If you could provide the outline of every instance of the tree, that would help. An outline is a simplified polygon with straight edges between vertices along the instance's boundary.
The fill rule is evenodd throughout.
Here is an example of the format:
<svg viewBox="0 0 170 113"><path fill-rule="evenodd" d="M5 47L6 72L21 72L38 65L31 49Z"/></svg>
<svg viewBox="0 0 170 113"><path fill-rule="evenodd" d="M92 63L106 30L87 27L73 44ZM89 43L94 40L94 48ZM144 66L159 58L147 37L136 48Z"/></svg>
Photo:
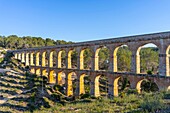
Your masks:
<svg viewBox="0 0 170 113"><path fill-rule="evenodd" d="M146 48L142 48L140 52L140 56L141 62L140 61L141 65L141 72L146 73L148 71L153 71L153 73L157 73L158 69L158 49L153 47L150 47Z"/></svg>
<svg viewBox="0 0 170 113"><path fill-rule="evenodd" d="M118 68L119 71L130 71L131 65L131 57L132 53L131 52L128 48L127 46L123 46L119 48L117 52L117 56Z"/></svg>

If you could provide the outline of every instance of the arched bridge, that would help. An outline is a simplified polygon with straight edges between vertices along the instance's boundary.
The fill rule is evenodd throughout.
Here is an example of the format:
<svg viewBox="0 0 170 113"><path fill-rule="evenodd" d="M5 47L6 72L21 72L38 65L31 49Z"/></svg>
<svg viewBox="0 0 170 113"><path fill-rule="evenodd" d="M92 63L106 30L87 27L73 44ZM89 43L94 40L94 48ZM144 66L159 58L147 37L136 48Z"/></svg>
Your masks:
<svg viewBox="0 0 170 113"><path fill-rule="evenodd" d="M96 96L100 96L99 83L99 79L101 75L105 75L108 80L108 95L114 96L118 96L118 80L122 78L122 77L126 77L130 82L130 88L135 89L140 93L140 89L141 83L144 79L148 79L156 83L160 91L161 90L168 90L170 83L169 60L170 38L170 32L163 32L161 33L157 33L141 35L132 36L116 38L106 39L102 40L90 41L76 43L64 45L59 45L46 47L34 48L23 49L10 51L15 55L15 58L21 60L21 62L25 62L25 66L26 65L31 67L31 72L40 75L48 75L48 82L57 84L62 85L62 73L65 73L66 79L65 78L66 92L67 96L73 95L72 81L72 77L73 73L76 74L77 78L76 86L76 90L75 94L78 95L85 93L84 86L84 77L89 74L90 80L90 94ZM139 53L142 46L149 43L155 44L159 50L159 70L157 75L152 75L142 74L140 71L140 55ZM130 72L118 72L117 61L117 49L123 45L127 45L132 53L131 58L131 68ZM109 68L107 71L99 69L99 55L98 57L99 52L102 47L108 48L110 54L109 59ZM91 69L85 69L84 64L84 52L87 48L92 52L91 60ZM76 68L72 66L72 56L73 50L77 52L77 64ZM62 68L62 54L65 50L66 58L66 66Z"/></svg>

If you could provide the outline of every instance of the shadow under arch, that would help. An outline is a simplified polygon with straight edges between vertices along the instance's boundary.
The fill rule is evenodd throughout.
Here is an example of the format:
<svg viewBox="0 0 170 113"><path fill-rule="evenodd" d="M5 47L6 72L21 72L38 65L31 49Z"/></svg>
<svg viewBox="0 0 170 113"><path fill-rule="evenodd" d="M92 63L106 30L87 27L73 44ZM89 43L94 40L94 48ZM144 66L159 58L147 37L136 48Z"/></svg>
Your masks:
<svg viewBox="0 0 170 113"><path fill-rule="evenodd" d="M139 94L143 92L141 91L150 92L154 92L159 91L158 85L154 82L148 79L141 79L141 80L137 82L136 88Z"/></svg>
<svg viewBox="0 0 170 113"><path fill-rule="evenodd" d="M106 75L101 74L99 78L99 86L100 96L106 96L107 98L108 94L108 79Z"/></svg>
<svg viewBox="0 0 170 113"><path fill-rule="evenodd" d="M140 95L141 91L141 84L144 80L148 81L146 80L148 79L143 79L139 81L138 82L136 86L137 91Z"/></svg>

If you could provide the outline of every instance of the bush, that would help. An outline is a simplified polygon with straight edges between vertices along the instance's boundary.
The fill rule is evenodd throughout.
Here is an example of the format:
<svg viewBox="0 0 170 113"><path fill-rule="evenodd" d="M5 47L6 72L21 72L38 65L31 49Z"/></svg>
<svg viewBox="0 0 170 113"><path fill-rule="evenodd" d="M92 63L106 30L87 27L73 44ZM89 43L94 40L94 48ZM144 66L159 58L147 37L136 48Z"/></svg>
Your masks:
<svg viewBox="0 0 170 113"><path fill-rule="evenodd" d="M81 99L90 98L90 94L88 93L84 94L81 94L80 97Z"/></svg>
<svg viewBox="0 0 170 113"><path fill-rule="evenodd" d="M53 101L61 101L61 98L59 94L55 93L51 94L51 97Z"/></svg>
<svg viewBox="0 0 170 113"><path fill-rule="evenodd" d="M44 97L43 96L44 107L46 108L50 108L50 102L48 98Z"/></svg>
<svg viewBox="0 0 170 113"><path fill-rule="evenodd" d="M153 73L150 69L149 71L148 69L147 74L152 75Z"/></svg>
<svg viewBox="0 0 170 113"><path fill-rule="evenodd" d="M58 85L54 85L53 88L54 90L58 91L63 92L64 88L62 86Z"/></svg>
<svg viewBox="0 0 170 113"><path fill-rule="evenodd" d="M96 99L98 98L92 95L91 97L90 95L91 99Z"/></svg>
<svg viewBox="0 0 170 113"><path fill-rule="evenodd" d="M90 99L83 99L82 102L89 103L93 101Z"/></svg>
<svg viewBox="0 0 170 113"><path fill-rule="evenodd" d="M154 96L151 94L145 94L143 100L141 104L141 107L144 111L149 112L154 112L158 110L166 108L166 107L163 102L163 98L162 100L163 96L164 95L158 94L154 95Z"/></svg>
<svg viewBox="0 0 170 113"><path fill-rule="evenodd" d="M166 99L170 99L170 91L165 91L167 92L163 92L165 100Z"/></svg>
<svg viewBox="0 0 170 113"><path fill-rule="evenodd" d="M128 89L127 93L128 95L131 94L138 94L138 93L137 89Z"/></svg>

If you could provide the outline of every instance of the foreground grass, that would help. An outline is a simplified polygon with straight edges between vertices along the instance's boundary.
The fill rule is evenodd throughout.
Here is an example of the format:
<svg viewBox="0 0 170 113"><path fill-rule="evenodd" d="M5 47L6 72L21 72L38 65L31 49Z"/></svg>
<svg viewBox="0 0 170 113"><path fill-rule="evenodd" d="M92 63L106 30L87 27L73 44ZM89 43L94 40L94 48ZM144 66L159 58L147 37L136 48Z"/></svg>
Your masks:
<svg viewBox="0 0 170 113"><path fill-rule="evenodd" d="M69 102L64 105L59 104L55 104L53 107L46 109L48 108L42 108L39 110L35 110L34 113L39 113L37 112L41 111L41 113L67 113L90 113L122 113L126 112L135 113L139 113L158 112L169 112L167 103L165 104L163 99L161 98L162 93L161 93L154 95L152 93L148 93L150 94L138 95L133 94L127 95L123 98L117 97L116 97L113 99L102 98L98 99L87 99L79 100L72 102L69 103Z"/></svg>
<svg viewBox="0 0 170 113"><path fill-rule="evenodd" d="M66 105L57 104L50 108L51 109L43 108L42 108L39 110L34 111L34 113L38 113L40 110L43 113L48 112L66 113L75 113L73 112L82 113L98 113L103 112L107 113L120 112L128 112L138 108L139 107L139 103L135 100L136 102L131 102L134 101L134 100L127 102L128 103L123 102L123 100L119 98L115 98L115 100L112 100L104 98L102 99L87 99L81 100L74 102L64 104Z"/></svg>

